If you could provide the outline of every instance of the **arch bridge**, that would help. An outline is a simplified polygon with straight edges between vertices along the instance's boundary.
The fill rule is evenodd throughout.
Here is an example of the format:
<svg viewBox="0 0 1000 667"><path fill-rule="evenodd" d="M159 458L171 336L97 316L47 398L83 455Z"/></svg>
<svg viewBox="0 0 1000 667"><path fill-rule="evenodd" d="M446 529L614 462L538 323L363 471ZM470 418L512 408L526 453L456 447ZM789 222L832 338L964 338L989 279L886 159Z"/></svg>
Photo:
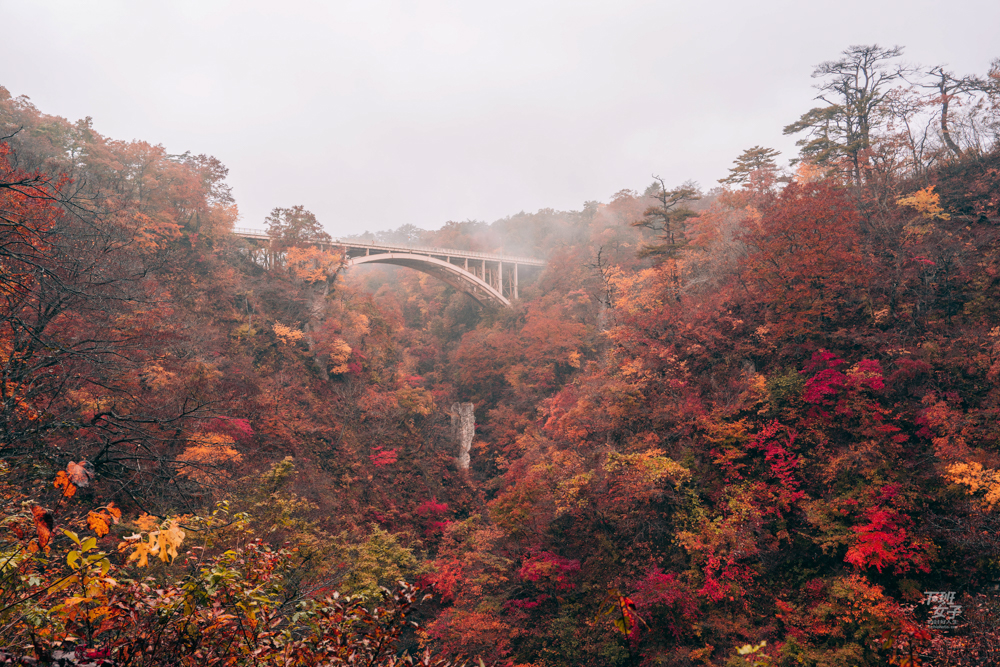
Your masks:
<svg viewBox="0 0 1000 667"><path fill-rule="evenodd" d="M510 306L512 300L518 298L520 274L525 270L532 270L545 265L545 261L527 257L494 254L443 248L334 240L330 242L315 242L322 249L341 249L345 258L345 268L362 264L377 263L408 267L433 276L483 303ZM270 245L271 237L263 230L236 228L233 233L245 239ZM274 257L266 248L260 248L267 253L263 260L266 265L272 262Z"/></svg>

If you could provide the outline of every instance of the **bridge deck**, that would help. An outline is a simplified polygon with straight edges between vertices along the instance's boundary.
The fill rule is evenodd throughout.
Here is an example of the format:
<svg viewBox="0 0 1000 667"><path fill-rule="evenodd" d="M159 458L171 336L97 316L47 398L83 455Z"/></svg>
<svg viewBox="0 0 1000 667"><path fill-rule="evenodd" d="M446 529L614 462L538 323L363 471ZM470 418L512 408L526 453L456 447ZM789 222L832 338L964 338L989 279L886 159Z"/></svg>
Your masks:
<svg viewBox="0 0 1000 667"><path fill-rule="evenodd" d="M386 252L411 253L461 259L473 259L524 265L529 266L544 266L547 262L534 258L437 247L401 245L392 245L333 239L330 245L337 245L356 251L365 250L367 255L373 251L380 253ZM249 239L260 240L269 240L271 236L264 230L245 228L234 228L233 232L238 236Z"/></svg>

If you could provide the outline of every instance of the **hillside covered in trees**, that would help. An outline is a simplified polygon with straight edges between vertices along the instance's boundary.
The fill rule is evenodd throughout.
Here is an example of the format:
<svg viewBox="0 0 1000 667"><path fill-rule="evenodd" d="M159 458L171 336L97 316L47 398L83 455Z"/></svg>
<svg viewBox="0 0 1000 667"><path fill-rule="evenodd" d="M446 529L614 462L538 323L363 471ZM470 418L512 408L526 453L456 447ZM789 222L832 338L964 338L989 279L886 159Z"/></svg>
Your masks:
<svg viewBox="0 0 1000 667"><path fill-rule="evenodd" d="M156 665L492 664L527 667L695 665L980 665L1000 663L1000 63L977 75L898 65L900 49L852 47L817 68L818 105L784 128L802 147L790 170L778 167L776 151L756 145L737 157L719 187L654 182L572 211L523 212L494 222L449 222L434 232L407 226L361 238L547 258L510 308L490 307L410 269L363 266L342 272L344 257L305 207L276 208L266 221L242 221L218 159L100 136L90 123L50 116L0 87L0 662ZM458 466L451 405L475 404L476 432L469 469ZM263 263L257 246L232 230L267 225L280 261Z"/></svg>

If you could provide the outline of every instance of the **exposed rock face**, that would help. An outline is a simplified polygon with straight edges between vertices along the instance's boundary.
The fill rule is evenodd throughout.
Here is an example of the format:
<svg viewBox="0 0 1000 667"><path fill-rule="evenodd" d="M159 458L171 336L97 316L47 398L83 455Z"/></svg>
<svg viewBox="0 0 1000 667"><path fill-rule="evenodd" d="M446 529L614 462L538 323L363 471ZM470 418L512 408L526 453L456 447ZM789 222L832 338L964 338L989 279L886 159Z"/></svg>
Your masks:
<svg viewBox="0 0 1000 667"><path fill-rule="evenodd" d="M452 423L452 430L459 445L459 450L457 458L457 462L459 470L468 470L471 460L470 451L475 432L474 403L456 403L452 404L450 412Z"/></svg>
<svg viewBox="0 0 1000 667"><path fill-rule="evenodd" d="M323 381L329 381L328 364L328 355L315 355L315 342L311 333L319 329L322 323L322 318L329 292L330 279L322 283L322 290L313 289L313 297L310 306L310 320L304 328L306 333L306 341L310 351L314 356L313 362Z"/></svg>

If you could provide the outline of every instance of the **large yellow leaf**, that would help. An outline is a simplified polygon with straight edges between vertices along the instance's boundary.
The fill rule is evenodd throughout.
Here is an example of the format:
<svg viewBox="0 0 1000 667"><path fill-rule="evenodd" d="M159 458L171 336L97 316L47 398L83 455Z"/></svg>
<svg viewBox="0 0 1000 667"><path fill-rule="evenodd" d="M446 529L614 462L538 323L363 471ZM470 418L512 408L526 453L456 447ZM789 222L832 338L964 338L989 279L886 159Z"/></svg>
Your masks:
<svg viewBox="0 0 1000 667"><path fill-rule="evenodd" d="M148 557L150 554L150 545L144 542L140 542L135 545L134 550L127 560L128 562L137 561L137 566L142 567L146 567L148 564Z"/></svg>

